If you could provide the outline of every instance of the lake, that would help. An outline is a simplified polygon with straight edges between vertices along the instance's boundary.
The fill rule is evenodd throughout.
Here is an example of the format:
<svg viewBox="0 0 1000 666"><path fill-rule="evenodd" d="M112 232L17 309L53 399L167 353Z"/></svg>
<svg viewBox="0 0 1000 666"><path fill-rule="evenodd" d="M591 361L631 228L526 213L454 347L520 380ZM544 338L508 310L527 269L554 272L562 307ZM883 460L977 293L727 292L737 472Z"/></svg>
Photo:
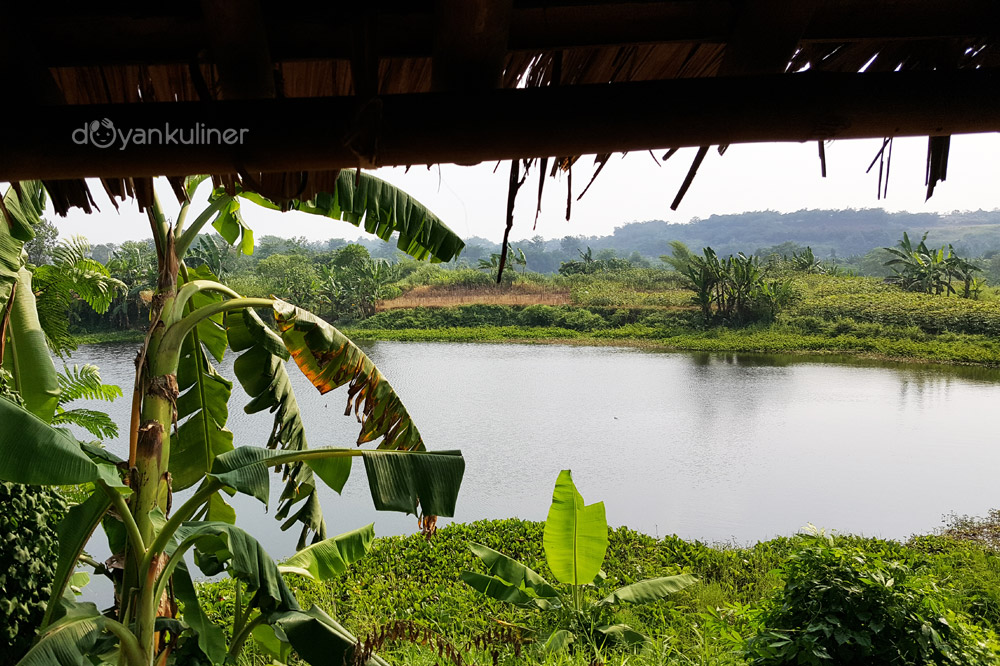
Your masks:
<svg viewBox="0 0 1000 666"><path fill-rule="evenodd" d="M1000 370L878 363L835 357L650 352L626 348L540 345L377 342L362 345L403 399L430 449L462 449L468 464L455 521L510 517L544 520L558 470L570 468L586 502L605 501L609 522L658 536L674 533L689 539L746 543L794 533L807 523L851 533L897 538L935 529L946 512L983 515L998 502L995 479L1000 463L995 411L1000 405ZM374 511L358 459L342 496L323 488L323 505L331 535L374 521L377 535L414 533L415 517ZM311 446L353 446L359 427L353 416L344 418L345 388L320 396L291 362L289 368ZM110 344L80 347L70 362L99 364L105 381L121 385L127 396L111 404L87 403L108 412L126 430L136 345ZM298 532L283 533L257 500L236 497L240 521L278 558L292 554ZM271 425L270 414L245 415L241 408L248 400L235 383L229 423L237 444L264 445ZM127 437L106 444L117 455L127 456ZM232 355L218 369L232 380ZM280 492L281 482L274 476L272 499Z"/></svg>

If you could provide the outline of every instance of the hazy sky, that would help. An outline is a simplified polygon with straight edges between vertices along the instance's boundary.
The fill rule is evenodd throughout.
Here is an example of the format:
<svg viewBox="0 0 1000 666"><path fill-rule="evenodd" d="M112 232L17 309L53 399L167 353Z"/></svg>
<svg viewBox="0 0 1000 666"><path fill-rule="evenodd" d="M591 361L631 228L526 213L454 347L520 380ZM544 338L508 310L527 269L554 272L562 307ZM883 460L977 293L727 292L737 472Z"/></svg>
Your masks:
<svg viewBox="0 0 1000 666"><path fill-rule="evenodd" d="M925 203L924 174L927 142L926 138L897 139L894 143L887 199L877 200L878 163L869 174L864 172L881 146L881 140L842 141L826 144L828 178L821 178L816 143L734 145L722 156L712 149L677 212L668 209L697 150L693 148L681 150L660 167L647 152L614 156L581 201L575 200L593 174L593 157L581 157L573 171L573 202L571 222L565 220L566 178L547 179L541 215L533 232L537 179L534 172L520 191L511 238L517 240L538 234L550 239L571 235L605 235L627 222L657 219L684 223L695 217L766 209L788 212L802 209L882 207L892 211L949 212L955 210L1000 209L1000 135L959 135L952 139L947 181L939 184L932 199ZM432 210L462 237L481 236L500 242L503 233L509 165L492 163L469 167L456 166L399 168L377 170L376 175L408 191ZM101 212L89 217L75 209L65 218L53 217L63 236L82 233L94 244L150 237L148 223L131 202L121 204L117 214L96 181L91 184ZM358 230L346 223L304 214L268 212L246 202L243 215L257 235L304 236L315 241L333 237L358 238ZM177 209L165 180L157 187L171 217ZM208 186L203 185L198 196L207 198Z"/></svg>

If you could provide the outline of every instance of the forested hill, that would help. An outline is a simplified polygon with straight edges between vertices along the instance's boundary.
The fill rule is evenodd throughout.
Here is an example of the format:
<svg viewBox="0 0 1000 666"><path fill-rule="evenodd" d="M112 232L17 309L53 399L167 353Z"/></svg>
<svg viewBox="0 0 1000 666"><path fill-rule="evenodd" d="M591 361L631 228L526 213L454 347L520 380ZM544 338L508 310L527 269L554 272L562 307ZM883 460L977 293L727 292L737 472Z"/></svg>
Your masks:
<svg viewBox="0 0 1000 666"><path fill-rule="evenodd" d="M917 236L929 230L928 243L934 245L952 243L961 254L975 257L1000 251L1000 211L957 212L949 214L925 213L890 213L881 209L845 210L806 210L790 213L763 211L729 215L714 215L706 219L695 219L688 223L669 223L662 221L635 222L618 227L610 236L578 237L545 241L545 250L551 252L557 248L572 251L577 246L590 246L593 250L614 249L618 256L627 256L634 251L650 258L669 252L669 240L680 240L695 250L711 245L720 255L744 251L748 253L786 243L811 246L819 257L859 255L878 247L895 245L904 231ZM484 239L468 239L469 245L497 246ZM514 241L513 245L527 249L541 239L530 241Z"/></svg>

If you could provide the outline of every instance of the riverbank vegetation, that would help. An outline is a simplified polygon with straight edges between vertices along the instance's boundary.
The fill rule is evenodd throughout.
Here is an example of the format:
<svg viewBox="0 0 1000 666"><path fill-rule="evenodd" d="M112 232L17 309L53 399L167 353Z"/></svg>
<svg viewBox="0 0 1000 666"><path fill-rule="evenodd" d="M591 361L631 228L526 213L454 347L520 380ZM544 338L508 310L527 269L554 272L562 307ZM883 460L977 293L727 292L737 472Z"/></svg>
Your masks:
<svg viewBox="0 0 1000 666"><path fill-rule="evenodd" d="M994 663L996 644L995 632L1000 629L1000 554L984 540L998 529L995 516L984 518L952 517L942 533L913 537L905 542L835 535L832 546L818 534L778 538L748 546L703 543L672 537L656 538L622 527L611 530L604 570L610 588L652 577L693 574L700 582L658 602L621 607L612 618L650 637L642 649L584 647L578 650L545 656L538 638L551 630L546 613L487 599L461 581L462 571L487 571L468 544L481 543L553 580L543 549L544 524L513 519L448 525L429 539L419 535L375 539L369 554L323 586L298 576L287 577L301 604L336 608L339 620L359 637L371 639L390 662L416 665L463 664L727 664L769 663L748 640L781 629L778 612L787 596L806 586L834 582L826 602L841 602L840 610L831 604L815 630L837 642L849 630L882 646L912 627L906 624L933 611L961 633L964 657L930 663ZM881 625L871 620L861 632L846 599L857 600L866 588L881 596L866 610L902 608L906 611ZM223 622L231 617L235 594L230 581L202 585L209 615ZM883 663L872 657L852 662L817 659L798 663ZM243 664L268 664L261 654L247 654ZM900 576L900 598L890 594L895 584L885 574ZM790 576L800 587L788 590ZM923 663L904 658L897 663Z"/></svg>
<svg viewBox="0 0 1000 666"><path fill-rule="evenodd" d="M625 259L608 250L580 249L554 273L533 272L531 253L513 252L501 285L496 283L499 253L472 263L466 259L436 265L418 262L399 255L375 256L362 244L333 241L320 248L303 240L263 237L253 255L243 254L223 243L202 235L189 260L221 272L236 290L253 297L281 296L319 313L362 340L620 343L661 349L730 352L851 354L891 359L1000 366L1000 300L984 276L991 273L986 259L968 260L949 247L929 248L925 238L914 244L906 234L894 247L876 248L889 279L860 274L834 259L819 259L811 249L789 244L760 249L759 254L721 256L708 247L697 253L677 240L656 262L638 255ZM69 317L80 342L133 340L129 330L148 318L148 287L155 276L148 262L153 253L141 243L129 242L107 254L107 273L125 285L103 317L79 306Z"/></svg>

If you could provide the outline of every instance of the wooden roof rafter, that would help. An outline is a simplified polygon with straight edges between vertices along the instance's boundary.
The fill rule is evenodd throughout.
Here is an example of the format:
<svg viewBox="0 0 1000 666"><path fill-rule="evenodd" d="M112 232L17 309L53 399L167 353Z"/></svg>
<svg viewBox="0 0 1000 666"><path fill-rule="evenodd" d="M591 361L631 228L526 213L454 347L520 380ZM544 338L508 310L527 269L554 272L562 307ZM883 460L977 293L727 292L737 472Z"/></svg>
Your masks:
<svg viewBox="0 0 1000 666"><path fill-rule="evenodd" d="M31 94L29 104L15 106L17 131L0 143L0 181L43 176L64 194L55 198L58 211L86 201L82 177L99 176L116 197L136 192L143 206L152 176L212 172L216 183L258 189L279 200L312 196L343 168L512 159L554 161L555 168L569 168L580 154L595 153L598 171L614 152L695 146L705 148L743 142L927 135L1000 130L996 94L1000 65L1000 4L992 0L589 0L374 0L312 11L291 1L202 0L162 6L89 6L51 11L29 4L18 5L4 25L17 26L37 54L33 63L24 59L30 50L6 50L6 71L47 70L58 95ZM253 128L243 145L145 145L123 150L100 150L65 140L73 130L102 117L124 128L197 123ZM941 153L929 161L943 165Z"/></svg>

